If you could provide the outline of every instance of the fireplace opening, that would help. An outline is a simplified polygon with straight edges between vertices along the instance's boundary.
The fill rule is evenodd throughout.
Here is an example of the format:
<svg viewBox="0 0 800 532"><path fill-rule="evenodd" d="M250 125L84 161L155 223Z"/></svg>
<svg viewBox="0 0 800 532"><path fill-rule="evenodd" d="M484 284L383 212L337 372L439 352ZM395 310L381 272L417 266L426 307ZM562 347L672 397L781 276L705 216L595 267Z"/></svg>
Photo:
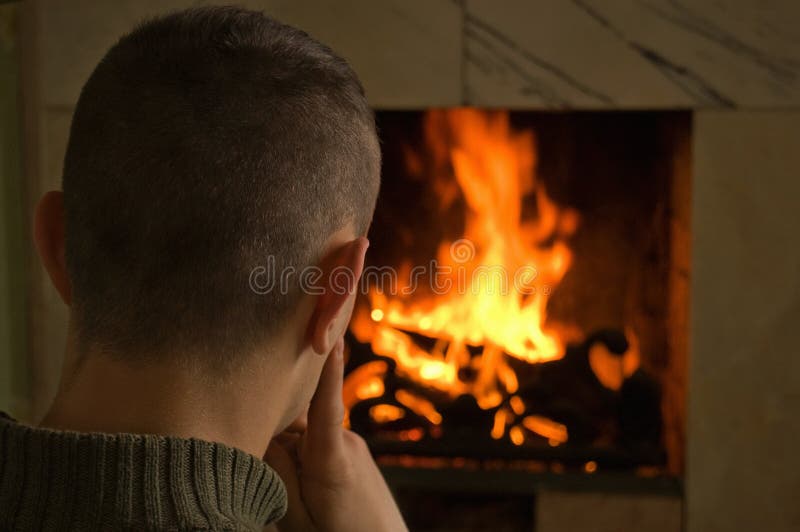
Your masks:
<svg viewBox="0 0 800 532"><path fill-rule="evenodd" d="M536 472L589 474L628 471L639 476L681 476L684 456L689 244L689 162L690 114L683 112L521 112L462 108L376 113L383 154L383 179L361 291L348 332L344 392L348 425L363 436L383 465L441 468L518 469Z"/></svg>

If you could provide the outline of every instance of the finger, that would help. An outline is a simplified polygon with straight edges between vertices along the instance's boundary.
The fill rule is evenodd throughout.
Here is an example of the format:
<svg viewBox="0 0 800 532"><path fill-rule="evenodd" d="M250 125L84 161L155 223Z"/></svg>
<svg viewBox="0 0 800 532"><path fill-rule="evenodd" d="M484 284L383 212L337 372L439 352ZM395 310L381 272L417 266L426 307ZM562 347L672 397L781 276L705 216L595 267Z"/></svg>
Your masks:
<svg viewBox="0 0 800 532"><path fill-rule="evenodd" d="M310 403L308 414L308 424L304 441L308 451L314 456L323 456L342 448L342 425L344 417L344 408L342 396L343 374L343 357L344 343L341 337L327 358L322 371L316 391Z"/></svg>
<svg viewBox="0 0 800 532"><path fill-rule="evenodd" d="M282 432L274 437L272 440L280 444L283 448L291 453L295 451L298 445L301 440L302 434L293 432Z"/></svg>
<svg viewBox="0 0 800 532"><path fill-rule="evenodd" d="M299 416L285 429L284 428L284 432L302 433L306 431L308 419L308 409L307 409Z"/></svg>
<svg viewBox="0 0 800 532"><path fill-rule="evenodd" d="M288 502L286 515L278 522L280 529L310 531L314 528L310 517L302 499L301 487L297 470L297 465L287 450L279 443L273 440L270 444L264 458L268 465L276 472L283 482L286 488Z"/></svg>

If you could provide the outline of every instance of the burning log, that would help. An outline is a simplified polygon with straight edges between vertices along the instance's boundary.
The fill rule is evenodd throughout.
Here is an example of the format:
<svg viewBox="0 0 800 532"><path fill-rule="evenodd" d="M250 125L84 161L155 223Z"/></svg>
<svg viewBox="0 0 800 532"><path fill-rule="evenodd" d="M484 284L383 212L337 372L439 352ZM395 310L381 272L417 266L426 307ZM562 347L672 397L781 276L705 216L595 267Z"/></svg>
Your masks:
<svg viewBox="0 0 800 532"><path fill-rule="evenodd" d="M536 140L532 130L514 130L506 113L485 113L474 110L434 111L426 115L424 130L429 152L425 163L417 160L417 173L428 163L433 187L452 200L455 194L463 201L464 215L458 233L438 242L435 254L437 269L428 290L410 291L402 278L388 290L377 278L356 308L352 322L345 392L351 427L369 437L378 445L409 442L433 452L460 453L471 448L502 454L515 447L522 453L560 453L624 440L637 448L645 448L660 435L641 420L658 402L659 392L637 368L636 345L620 331L607 329L594 332L579 343L571 343L561 327L547 328L547 303L569 269L572 258L570 240L580 224L576 210L553 202L536 172ZM523 212L523 197L532 215ZM410 270L412 266L404 263L399 270Z"/></svg>
<svg viewBox="0 0 800 532"><path fill-rule="evenodd" d="M603 465L610 463L653 463L661 460L660 447L661 428L660 393L656 381L640 369L624 379L619 389L611 389L602 383L589 361L592 349L600 345L613 356L621 359L629 349L629 342L620 330L598 330L578 345L568 345L564 357L559 360L533 365L513 360L510 365L520 382L519 390L494 408L481 408L474 396L466 394L453 398L444 393L392 372L385 373L383 394L356 403L351 407L349 417L352 428L368 438L376 449L397 450L410 443L433 454L481 456L485 458L499 456L557 457L570 463L571 453L582 460L589 456ZM393 360L371 354L368 346L350 339L352 348L347 366L349 372L377 360L391 367ZM595 445L611 446L612 443L642 459L607 456L607 450L593 456L589 450ZM403 413L388 420L376 415L384 409ZM463 378L479 379L480 371L475 371ZM518 453L503 448L520 447Z"/></svg>

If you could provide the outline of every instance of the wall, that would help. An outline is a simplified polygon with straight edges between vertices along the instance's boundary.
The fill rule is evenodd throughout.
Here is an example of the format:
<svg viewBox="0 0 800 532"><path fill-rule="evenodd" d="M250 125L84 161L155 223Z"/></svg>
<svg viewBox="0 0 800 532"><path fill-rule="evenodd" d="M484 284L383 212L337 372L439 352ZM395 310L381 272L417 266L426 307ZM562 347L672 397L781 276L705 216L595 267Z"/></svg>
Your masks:
<svg viewBox="0 0 800 532"><path fill-rule="evenodd" d="M4 257L0 265L0 410L19 416L27 415L29 407L29 377L26 353L26 298L25 271L27 259L25 244L27 229L25 221L26 213L24 209L20 138L21 126L18 110L18 51L17 47L18 15L18 5L0 5L0 256Z"/></svg>
<svg viewBox="0 0 800 532"><path fill-rule="evenodd" d="M713 532L727 530L768 530L772 532L800 530L800 508L795 501L800 490L800 460L796 451L800 435L800 211L800 112L757 112L702 111L696 114L694 140L693 291L690 371L688 469L687 473L689 532Z"/></svg>

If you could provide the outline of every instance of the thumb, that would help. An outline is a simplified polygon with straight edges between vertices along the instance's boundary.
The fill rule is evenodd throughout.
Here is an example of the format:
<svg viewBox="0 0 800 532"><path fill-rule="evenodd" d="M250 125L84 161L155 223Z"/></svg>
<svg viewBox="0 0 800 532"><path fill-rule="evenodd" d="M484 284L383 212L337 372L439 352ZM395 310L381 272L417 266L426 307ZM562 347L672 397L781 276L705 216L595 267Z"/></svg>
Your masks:
<svg viewBox="0 0 800 532"><path fill-rule="evenodd" d="M344 341L341 337L336 343L327 358L320 376L316 391L309 405L307 427L304 440L304 458L320 458L342 450L343 445L342 426L344 416L344 408L342 395L343 375L343 361Z"/></svg>
<svg viewBox="0 0 800 532"><path fill-rule="evenodd" d="M263 460L276 472L286 487L288 502L286 514L278 521L278 530L285 528L289 530L299 530L310 531L314 528L310 517L302 499L301 487L297 471L297 465L293 459L289 450L275 441L271 441Z"/></svg>

